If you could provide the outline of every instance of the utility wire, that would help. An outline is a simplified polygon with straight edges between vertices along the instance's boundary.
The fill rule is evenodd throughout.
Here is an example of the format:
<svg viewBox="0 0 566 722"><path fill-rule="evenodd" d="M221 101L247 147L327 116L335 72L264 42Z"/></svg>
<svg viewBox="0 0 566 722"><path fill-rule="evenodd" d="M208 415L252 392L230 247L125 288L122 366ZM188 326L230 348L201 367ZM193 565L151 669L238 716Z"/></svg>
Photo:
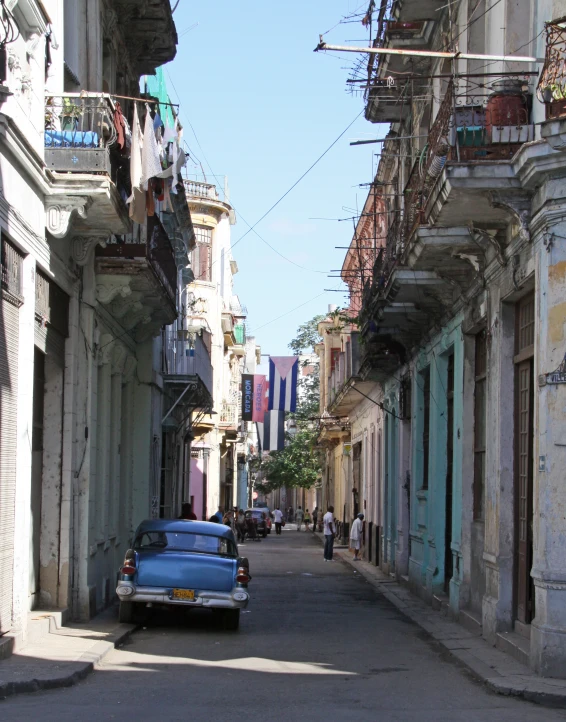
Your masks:
<svg viewBox="0 0 566 722"><path fill-rule="evenodd" d="M326 150L280 199L254 224L250 225L233 203L229 203L248 227L248 231L236 241L230 245L232 249L247 235L252 231L261 241L282 258L291 264L306 271L325 275L328 271L321 271L305 267L288 258L259 234L255 228L293 189L328 152L348 130L361 114L361 112L354 120ZM191 122L185 114L184 116L194 136L199 148L212 176L218 181L218 177L213 171ZM181 99L168 71L167 73L169 79L179 101ZM194 279L199 280L200 276ZM215 260L212 265L216 264Z"/></svg>

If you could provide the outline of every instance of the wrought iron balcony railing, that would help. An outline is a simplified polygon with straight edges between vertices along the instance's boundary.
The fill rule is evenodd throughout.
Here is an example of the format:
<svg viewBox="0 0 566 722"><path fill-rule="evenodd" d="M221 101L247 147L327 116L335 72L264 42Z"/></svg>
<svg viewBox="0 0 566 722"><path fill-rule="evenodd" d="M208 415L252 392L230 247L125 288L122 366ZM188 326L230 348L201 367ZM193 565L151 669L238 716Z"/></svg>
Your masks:
<svg viewBox="0 0 566 722"><path fill-rule="evenodd" d="M559 23L564 22L564 18L546 24L546 45L545 60L537 87L537 95L540 101L544 103L546 108L546 118L551 119L566 115L566 27L562 27Z"/></svg>
<svg viewBox="0 0 566 722"><path fill-rule="evenodd" d="M238 403L223 401L220 409L219 420L221 425L234 428L238 428L239 417L238 410Z"/></svg>
<svg viewBox="0 0 566 722"><path fill-rule="evenodd" d="M530 93L528 76L504 76L490 83L491 91L474 96L466 92L456 93L453 82L449 82L441 106L430 130L426 144L413 166L404 194L404 222L400 231L402 246L407 242L416 226L426 222L426 207L430 194L448 161L466 163L481 161L498 161L511 159L523 144L534 139L534 127L529 120Z"/></svg>
<svg viewBox="0 0 566 722"><path fill-rule="evenodd" d="M45 101L45 158L47 167L55 171L70 172L111 172L109 149L116 141L117 135L113 117L116 105L109 94L84 92L78 93L67 93L63 95L47 95Z"/></svg>
<svg viewBox="0 0 566 722"><path fill-rule="evenodd" d="M166 334L164 360L164 375L173 377L198 376L208 391L212 395L213 372L210 355L202 337L197 335L192 338L181 329L175 334L174 327L168 327Z"/></svg>
<svg viewBox="0 0 566 722"><path fill-rule="evenodd" d="M95 252L97 257L123 259L127 265L130 260L146 259L160 285L164 288L172 302L176 302L177 276L177 268L175 258L175 252L170 240L158 217L154 215L147 218L147 237L145 243L133 243L125 242L107 243L105 247L97 246Z"/></svg>

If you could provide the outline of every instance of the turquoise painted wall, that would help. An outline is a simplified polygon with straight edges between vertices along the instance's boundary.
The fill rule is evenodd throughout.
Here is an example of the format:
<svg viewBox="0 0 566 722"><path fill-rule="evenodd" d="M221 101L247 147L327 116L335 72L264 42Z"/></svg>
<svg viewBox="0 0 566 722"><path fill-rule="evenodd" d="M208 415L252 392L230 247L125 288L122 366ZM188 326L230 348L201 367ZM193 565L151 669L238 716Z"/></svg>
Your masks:
<svg viewBox="0 0 566 722"><path fill-rule="evenodd" d="M452 483L453 487L452 512L452 549L454 574L450 587L451 604L457 610L461 577L460 551L462 508L462 436L463 406L463 337L460 325L462 318L457 316L421 351L411 366L413 387L411 469L411 512L410 516L411 556L409 567L409 577L413 586L425 587L429 595L443 590L445 578L446 482L447 462L447 413L448 357L454 352L453 451ZM430 368L430 417L428 490L422 488L424 454L422 445L424 400L422 370Z"/></svg>

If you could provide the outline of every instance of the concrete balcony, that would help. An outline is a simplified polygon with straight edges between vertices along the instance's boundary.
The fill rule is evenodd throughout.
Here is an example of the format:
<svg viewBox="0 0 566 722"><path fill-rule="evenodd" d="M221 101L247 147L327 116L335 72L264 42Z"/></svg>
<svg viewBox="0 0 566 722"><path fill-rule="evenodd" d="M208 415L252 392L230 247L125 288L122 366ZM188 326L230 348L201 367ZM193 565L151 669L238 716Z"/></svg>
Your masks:
<svg viewBox="0 0 566 722"><path fill-rule="evenodd" d="M229 215L231 224L235 224L235 214L229 203L222 199L215 185L210 183L193 180L185 179L184 184L186 198L190 205L192 214L197 214L210 215L218 217L225 212Z"/></svg>
<svg viewBox="0 0 566 722"><path fill-rule="evenodd" d="M237 403L224 400L220 406L219 421L220 428L224 430L227 434L232 435L237 434L239 427L239 407Z"/></svg>
<svg viewBox="0 0 566 722"><path fill-rule="evenodd" d="M45 98L45 163L51 177L51 193L46 199L46 226L49 233L56 238L67 236L72 220L74 232L78 235L85 234L102 236L111 233L122 234L131 231L131 224L124 200L130 193L120 180L129 178L129 160L121 157L116 145L116 132L113 120L114 100L108 94L84 92L56 96L50 95Z"/></svg>
<svg viewBox="0 0 566 722"><path fill-rule="evenodd" d="M534 139L534 128L529 122L527 93L529 81L508 77L492 83L494 91L474 100L457 94L450 84L428 137L426 152L414 166L405 190L405 209L401 239L404 251L414 256L413 243L422 246L429 242L438 245L438 235L421 233L422 227L433 228L459 229L453 235L458 237L457 248L450 249L450 264L453 260L452 249L459 253L469 253L478 237L487 232L491 237L484 237L482 243L489 246L498 233L505 233L511 223L518 225L518 232L527 236L530 207L530 194L524 190L515 170L513 160L524 145ZM493 247L499 255L503 252L498 239ZM467 242L461 228L469 230Z"/></svg>
<svg viewBox="0 0 566 722"><path fill-rule="evenodd" d="M371 381L365 381L360 375L360 363L361 359L360 336L359 331L352 331L346 345L345 351L340 353L338 357L338 362L331 374L329 381L329 402L328 409L329 413L337 417L348 416L351 412L363 399L363 394L368 394L375 384Z"/></svg>
<svg viewBox="0 0 566 722"><path fill-rule="evenodd" d="M139 341L156 335L162 326L172 323L177 317L176 304L177 270L174 249L158 217L154 216L148 218L146 237L137 242L108 243L104 246L97 245L95 252L95 267L97 275L97 298L118 321Z"/></svg>
<svg viewBox="0 0 566 722"><path fill-rule="evenodd" d="M154 73L156 68L173 60L176 54L176 47L178 40L170 0L114 0L112 7L115 12L115 22L121 26L127 52L136 75L150 75Z"/></svg>
<svg viewBox="0 0 566 722"><path fill-rule="evenodd" d="M197 409L210 410L212 406L213 378L213 371L209 351L202 337L196 334L191 337L187 331L168 328L166 332L163 375L165 386L176 393L185 406Z"/></svg>

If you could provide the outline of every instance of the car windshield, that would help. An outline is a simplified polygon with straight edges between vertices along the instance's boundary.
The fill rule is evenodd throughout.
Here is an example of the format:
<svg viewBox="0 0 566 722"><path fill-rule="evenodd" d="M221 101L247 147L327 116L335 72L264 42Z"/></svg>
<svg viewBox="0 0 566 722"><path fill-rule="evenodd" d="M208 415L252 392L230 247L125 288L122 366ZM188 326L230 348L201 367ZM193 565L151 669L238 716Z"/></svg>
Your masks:
<svg viewBox="0 0 566 722"><path fill-rule="evenodd" d="M237 549L233 541L229 539L205 534L185 532L159 531L145 531L137 537L134 544L135 550L154 550L183 551L195 553L220 555L233 557L237 556Z"/></svg>
<svg viewBox="0 0 566 722"><path fill-rule="evenodd" d="M264 513L258 510L254 509L253 511L247 511L245 514L246 517L249 518L261 519L264 518Z"/></svg>

